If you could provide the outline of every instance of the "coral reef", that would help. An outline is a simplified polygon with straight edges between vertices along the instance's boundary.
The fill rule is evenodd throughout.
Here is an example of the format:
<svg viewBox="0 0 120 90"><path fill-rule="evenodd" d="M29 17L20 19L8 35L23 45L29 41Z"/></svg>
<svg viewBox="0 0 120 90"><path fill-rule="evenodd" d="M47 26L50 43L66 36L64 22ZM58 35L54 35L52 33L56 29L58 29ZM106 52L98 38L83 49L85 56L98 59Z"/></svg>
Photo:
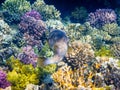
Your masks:
<svg viewBox="0 0 120 90"><path fill-rule="evenodd" d="M11 82L8 82L6 74L4 71L0 70L0 88L4 89L12 84L9 83Z"/></svg>
<svg viewBox="0 0 120 90"><path fill-rule="evenodd" d="M112 23L116 23L116 21L117 17L115 11L111 9L97 9L96 11L89 14L88 17L87 21L89 22L92 27L101 28L103 25Z"/></svg>
<svg viewBox="0 0 120 90"><path fill-rule="evenodd" d="M83 5L83 1L79 4L82 5L75 8L68 7L72 12L68 11L62 14L62 18L60 17L61 13L55 8L64 7L62 6L56 7L53 5L48 5L46 1L42 0L5 0L1 5L0 12L0 90L119 90L120 88L120 14L119 16L120 11L118 7L115 11L115 9L99 9L93 8L94 6L88 4L91 0L86 1L85 5ZM96 0L96 2L104 2L105 7L111 5L111 0L107 0L99 1L101 0ZM96 10L95 13L90 11ZM90 6L88 10L87 4ZM74 6L76 4L70 3ZM117 2L119 0L114 0ZM66 1L67 3L71 1Z"/></svg>
<svg viewBox="0 0 120 90"><path fill-rule="evenodd" d="M5 21L11 24L14 23L18 23L19 22L22 15L26 12L30 10L31 10L31 6L29 2L26 0L5 0L5 1L2 5L2 6L4 13L3 14L5 18Z"/></svg>
<svg viewBox="0 0 120 90"><path fill-rule="evenodd" d="M112 37L110 41L114 43L120 42L120 35L116 36L114 36L113 39Z"/></svg>
<svg viewBox="0 0 120 90"><path fill-rule="evenodd" d="M33 9L37 11L41 14L43 20L56 19L58 19L59 21L60 17L60 12L52 5L46 5L44 1L45 0L38 0L35 2L34 3L32 6Z"/></svg>
<svg viewBox="0 0 120 90"><path fill-rule="evenodd" d="M72 66L73 70L74 69L81 67L86 64L88 64L94 60L95 56L94 57L94 52L91 47L91 45L86 43L82 43L79 41L75 41L73 42L72 42L70 47L68 49L68 53L67 53L65 62L69 63L67 64L71 66Z"/></svg>

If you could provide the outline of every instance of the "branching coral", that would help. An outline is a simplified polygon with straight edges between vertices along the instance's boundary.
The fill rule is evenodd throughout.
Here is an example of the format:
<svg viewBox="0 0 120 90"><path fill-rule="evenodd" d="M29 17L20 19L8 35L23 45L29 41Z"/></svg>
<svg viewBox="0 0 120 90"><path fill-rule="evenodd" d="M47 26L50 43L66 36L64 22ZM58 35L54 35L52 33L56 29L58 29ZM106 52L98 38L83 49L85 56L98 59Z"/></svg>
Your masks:
<svg viewBox="0 0 120 90"><path fill-rule="evenodd" d="M107 89L107 87L102 85L103 83L102 79L101 81L102 78L100 76L96 75L97 74L90 71L91 70L87 71L86 69L82 68L77 70L73 70L69 67L68 66L64 66L64 67L58 69L58 71L52 74L52 77L54 81L54 88L56 87L57 90L60 90L58 89L63 90L63 89L66 90L94 90L94 89L96 90L97 88L101 90L102 88L104 89L102 90ZM96 81L100 81L101 82L96 82ZM94 79L92 78L95 77ZM98 84L100 85L97 85Z"/></svg>
<svg viewBox="0 0 120 90"><path fill-rule="evenodd" d="M52 5L46 5L44 1L42 0L38 0L35 2L34 3L32 6L33 9L38 11L41 15L43 20L54 19L60 19L60 12Z"/></svg>
<svg viewBox="0 0 120 90"><path fill-rule="evenodd" d="M82 43L79 41L74 41L73 43L72 41L70 48L69 46L68 52L66 56L66 62L72 66L72 68L77 68L81 67L85 64L87 64L91 62L94 58L94 52L91 47L90 44Z"/></svg>
<svg viewBox="0 0 120 90"><path fill-rule="evenodd" d="M31 6L29 2L26 0L6 0L2 5L2 6L4 13L3 13L5 18L5 22L6 21L9 23L15 23L19 22L22 15L26 12L30 10L31 10Z"/></svg>
<svg viewBox="0 0 120 90"><path fill-rule="evenodd" d="M87 65L83 64L82 66L75 70L73 70L68 66L66 65L60 68L54 73L52 75L53 81L54 79L54 84L57 89L74 90L79 90L83 89L92 90L97 90L95 89L99 90L100 89L105 90L103 89L108 90L106 89L111 90L112 88L108 85L113 85L113 88L114 86L117 90L119 87L119 82L120 84L119 79L120 79L119 76L119 71L120 69L117 64L118 60L112 58L106 57L97 57L96 60L94 60L93 64L90 65L86 64Z"/></svg>
<svg viewBox="0 0 120 90"><path fill-rule="evenodd" d="M30 83L34 84L38 84L39 82L39 73L38 68L35 68L31 65L25 65L20 62L20 60L14 58L14 57L10 57L12 58L7 62L10 67L11 65L12 71L9 71L7 77L8 81L10 81L12 85L12 90L21 90L25 89L25 88L27 84L32 84Z"/></svg>
<svg viewBox="0 0 120 90"><path fill-rule="evenodd" d="M116 17L117 19L116 14L114 11L115 10L109 9L98 9L94 12L89 14L88 17L87 21L91 23L89 24L93 27L100 28L104 25L106 24L115 23L116 21Z"/></svg>
<svg viewBox="0 0 120 90"><path fill-rule="evenodd" d="M57 88L64 89L74 89L73 83L75 83L71 80L73 79L72 76L73 73L71 69L69 68L71 67L65 67L60 69L52 75L52 77L54 81L54 82L58 83L57 87L58 86ZM59 77L59 78L58 79L58 77Z"/></svg>

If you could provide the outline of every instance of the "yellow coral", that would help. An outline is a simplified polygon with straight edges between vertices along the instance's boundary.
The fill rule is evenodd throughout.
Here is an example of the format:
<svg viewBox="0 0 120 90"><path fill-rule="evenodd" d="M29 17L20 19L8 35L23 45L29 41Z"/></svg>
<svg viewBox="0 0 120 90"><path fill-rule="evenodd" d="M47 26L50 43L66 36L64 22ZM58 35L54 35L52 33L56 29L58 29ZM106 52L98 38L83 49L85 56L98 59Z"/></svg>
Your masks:
<svg viewBox="0 0 120 90"><path fill-rule="evenodd" d="M84 68L81 68L76 70L72 70L70 67L66 66L65 67L59 68L58 71L52 74L52 77L55 83L57 83L60 88L67 90L75 90L79 87L77 86L89 87L93 87L94 85L92 82L93 73L91 71L90 73L88 77L87 76L88 80L87 82L86 82L84 74Z"/></svg>

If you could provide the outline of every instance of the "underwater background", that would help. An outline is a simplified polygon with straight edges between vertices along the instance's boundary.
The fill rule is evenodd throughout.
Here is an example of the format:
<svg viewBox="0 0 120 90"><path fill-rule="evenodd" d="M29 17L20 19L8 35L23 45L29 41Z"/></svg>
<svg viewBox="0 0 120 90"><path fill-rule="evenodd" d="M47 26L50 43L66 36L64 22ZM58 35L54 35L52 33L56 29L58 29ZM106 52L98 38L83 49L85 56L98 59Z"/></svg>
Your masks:
<svg viewBox="0 0 120 90"><path fill-rule="evenodd" d="M55 0L0 0L0 90L120 90L120 0ZM49 65L45 65L45 62L48 60ZM58 57L54 58L57 54L60 58ZM50 64L53 59L55 61ZM56 33L52 35L56 30Z"/></svg>

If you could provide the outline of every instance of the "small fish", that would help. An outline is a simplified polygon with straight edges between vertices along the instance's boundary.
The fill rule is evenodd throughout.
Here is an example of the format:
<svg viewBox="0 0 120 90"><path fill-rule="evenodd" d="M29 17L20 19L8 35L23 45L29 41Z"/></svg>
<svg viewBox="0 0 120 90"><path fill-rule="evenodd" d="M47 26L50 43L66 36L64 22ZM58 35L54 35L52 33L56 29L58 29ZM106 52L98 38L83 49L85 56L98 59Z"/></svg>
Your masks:
<svg viewBox="0 0 120 90"><path fill-rule="evenodd" d="M68 40L69 42L67 35L66 37L66 33L62 30L52 30L54 31L50 32L48 39L48 43L50 47L53 51L54 53L53 57L47 58L44 63L44 65L52 64L60 62L62 60L66 53L68 48Z"/></svg>

